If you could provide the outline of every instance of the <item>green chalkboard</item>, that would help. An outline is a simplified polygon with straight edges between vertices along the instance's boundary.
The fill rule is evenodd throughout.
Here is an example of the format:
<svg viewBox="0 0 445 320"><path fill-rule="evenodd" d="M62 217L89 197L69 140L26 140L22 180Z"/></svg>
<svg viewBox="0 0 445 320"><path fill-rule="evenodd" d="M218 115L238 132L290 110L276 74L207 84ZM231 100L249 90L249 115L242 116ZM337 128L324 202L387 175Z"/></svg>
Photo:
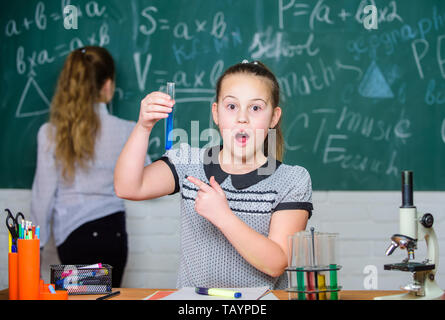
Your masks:
<svg viewBox="0 0 445 320"><path fill-rule="evenodd" d="M303 165L311 173L314 190L396 190L400 188L400 170L414 170L416 190L445 190L445 42L445 2L430 0L379 1L287 0L199 1L195 0L141 1L102 0L90 1L41 1L17 0L2 2L0 13L1 68L0 105L0 154L0 188L30 188L35 168L36 156L36 136L38 129L48 118L48 110L58 74L69 51L85 45L101 45L110 50L117 64L117 92L109 107L113 114L126 119L137 120L140 101L149 92L161 89L167 81L175 81L177 103L174 126L185 130L182 139L193 145L205 146L216 137L210 114L216 80L225 68L244 59L261 60L273 70L279 79L282 91L283 125L286 144L285 163ZM152 158L160 157L164 151L164 126L162 122L154 128L149 150ZM77 29L66 28L63 9L69 3L77 8ZM377 11L377 26L368 30L372 12L363 13L367 4L374 4Z"/></svg>

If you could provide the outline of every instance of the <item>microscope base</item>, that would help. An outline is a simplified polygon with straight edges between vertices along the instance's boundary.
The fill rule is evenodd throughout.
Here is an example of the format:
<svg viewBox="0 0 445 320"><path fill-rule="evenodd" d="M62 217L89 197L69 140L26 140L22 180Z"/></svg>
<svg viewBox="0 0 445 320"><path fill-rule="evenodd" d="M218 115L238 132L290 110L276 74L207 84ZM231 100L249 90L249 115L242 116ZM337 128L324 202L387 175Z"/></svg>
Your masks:
<svg viewBox="0 0 445 320"><path fill-rule="evenodd" d="M427 296L417 296L413 293L408 293L397 295L391 295L387 296L375 297L374 300L444 300L445 296L443 296L443 292L442 291L439 295Z"/></svg>
<svg viewBox="0 0 445 320"><path fill-rule="evenodd" d="M414 292L409 292L397 295L391 295L387 296L375 297L374 300L445 300L445 295L443 290L438 286L436 282L431 280L427 279L424 284L424 288L425 296L419 296Z"/></svg>

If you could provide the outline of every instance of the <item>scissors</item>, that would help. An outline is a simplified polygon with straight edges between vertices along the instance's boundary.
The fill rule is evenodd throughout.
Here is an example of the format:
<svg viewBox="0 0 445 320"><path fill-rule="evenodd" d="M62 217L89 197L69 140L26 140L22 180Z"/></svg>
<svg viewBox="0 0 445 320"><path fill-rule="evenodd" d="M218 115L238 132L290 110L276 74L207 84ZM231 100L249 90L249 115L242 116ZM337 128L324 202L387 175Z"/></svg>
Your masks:
<svg viewBox="0 0 445 320"><path fill-rule="evenodd" d="M17 213L15 217L13 215L9 209L5 209L5 211L7 211L6 225L12 237L14 242L19 238L19 233L20 225L25 219L24 220L24 215L20 212ZM21 218L21 220L19 223L19 218Z"/></svg>

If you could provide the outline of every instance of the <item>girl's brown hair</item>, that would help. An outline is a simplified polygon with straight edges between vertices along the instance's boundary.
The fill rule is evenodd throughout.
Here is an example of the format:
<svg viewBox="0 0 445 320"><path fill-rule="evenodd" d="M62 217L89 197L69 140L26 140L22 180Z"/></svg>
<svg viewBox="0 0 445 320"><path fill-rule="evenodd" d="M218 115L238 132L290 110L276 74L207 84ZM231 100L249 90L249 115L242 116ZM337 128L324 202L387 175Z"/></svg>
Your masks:
<svg viewBox="0 0 445 320"><path fill-rule="evenodd" d="M106 80L110 79L114 81L115 71L113 58L105 48L94 46L88 46L72 51L68 56L59 77L56 90L51 103L50 116L50 122L55 129L52 139L55 144L55 153L56 163L61 166L63 178L69 182L73 180L76 167L87 168L88 161L94 159L94 153L96 136L100 127L100 121L93 106L100 98L100 92Z"/></svg>
<svg viewBox="0 0 445 320"><path fill-rule="evenodd" d="M220 92L223 79L228 75L241 73L250 74L261 77L269 81L270 86L271 98L273 108L279 107L280 97L280 89L279 84L274 74L264 64L259 61L254 61L252 62L245 62L239 63L228 68L219 78L216 85L216 101L220 100L219 99ZM281 116L278 122L274 129L275 131L275 144L276 148L274 156L277 160L282 161L284 152L284 140L281 127ZM264 142L264 152L267 157L269 154L268 146L269 144L269 133Z"/></svg>

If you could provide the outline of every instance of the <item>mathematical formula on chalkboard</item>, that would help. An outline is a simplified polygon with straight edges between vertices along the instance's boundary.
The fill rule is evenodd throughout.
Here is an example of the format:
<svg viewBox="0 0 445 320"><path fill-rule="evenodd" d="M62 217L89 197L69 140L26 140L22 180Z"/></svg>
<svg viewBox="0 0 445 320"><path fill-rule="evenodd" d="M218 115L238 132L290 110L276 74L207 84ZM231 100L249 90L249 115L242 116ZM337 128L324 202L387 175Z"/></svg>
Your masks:
<svg viewBox="0 0 445 320"><path fill-rule="evenodd" d="M31 1L23 1L2 4L1 23L3 85L0 93L2 97L2 152L8 152L14 161L2 160L0 171L2 187L30 187L35 166L36 131L47 120L51 100L58 74L68 53L86 45L104 46L112 53L117 66L116 93L110 107L111 113L126 119L137 120L140 100L151 91L162 90L168 80L176 83L177 113L174 126L185 131L178 139L201 147L219 142L218 131L211 118L210 106L214 99L216 80L227 67L244 59L262 61L274 71L280 83L285 143L285 163L304 165L311 173L315 190L393 190L399 188L399 171L407 169L416 171L416 182L420 190L439 190L445 188L445 173L439 161L445 157L445 3L434 1L352 1L310 0L184 1ZM148 152L155 159L163 154L164 129L162 124L155 127Z"/></svg>

